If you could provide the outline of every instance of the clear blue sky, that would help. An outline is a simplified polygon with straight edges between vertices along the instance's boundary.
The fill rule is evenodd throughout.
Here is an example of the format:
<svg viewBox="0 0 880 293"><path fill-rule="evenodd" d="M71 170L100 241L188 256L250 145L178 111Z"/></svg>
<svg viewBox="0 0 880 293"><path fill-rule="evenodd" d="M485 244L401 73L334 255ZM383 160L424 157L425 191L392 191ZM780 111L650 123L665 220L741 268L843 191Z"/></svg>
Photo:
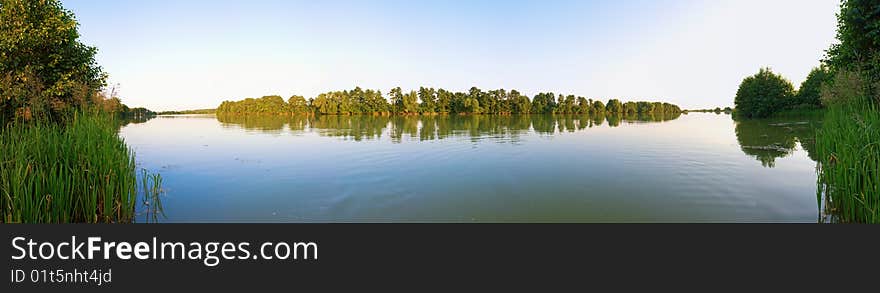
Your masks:
<svg viewBox="0 0 880 293"><path fill-rule="evenodd" d="M386 91L397 86L407 89L429 86L463 91L473 86L485 89L517 89L531 96L544 91L605 99L609 98L663 100L689 108L730 106L740 80L767 65L792 80L798 86L834 40L838 0L720 0L490 1L275 1L259 0L113 1L63 0L64 5L78 16L83 41L100 49L98 60L119 87L124 102L131 106L145 106L154 110L212 108L224 100L277 94L286 98L294 94L312 97L324 91L348 89L358 86Z"/></svg>

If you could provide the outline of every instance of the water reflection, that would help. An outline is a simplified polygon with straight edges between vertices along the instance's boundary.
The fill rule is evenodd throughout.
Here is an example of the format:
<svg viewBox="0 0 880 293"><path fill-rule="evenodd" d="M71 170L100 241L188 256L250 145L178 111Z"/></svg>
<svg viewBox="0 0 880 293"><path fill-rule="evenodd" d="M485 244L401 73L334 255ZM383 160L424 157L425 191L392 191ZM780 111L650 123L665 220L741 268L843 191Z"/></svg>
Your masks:
<svg viewBox="0 0 880 293"><path fill-rule="evenodd" d="M146 122L156 117L156 116L152 115L154 116L134 116L122 118L118 120L119 122L119 126L122 127L132 124L141 124Z"/></svg>
<svg viewBox="0 0 880 293"><path fill-rule="evenodd" d="M142 167L163 175L163 204L169 222L749 222L810 222L816 220L816 174L812 142L811 119L756 120L735 122L727 115L696 113L685 115L493 115L381 116L161 116L146 123L128 125L119 133L135 151Z"/></svg>
<svg viewBox="0 0 880 293"><path fill-rule="evenodd" d="M735 128L737 139L741 148L744 153L761 161L763 166L771 168L775 167L775 159L791 155L796 149L799 143L813 161L817 161L815 149L815 132L821 125L822 113L812 113L794 118L751 119L737 119Z"/></svg>
<svg viewBox="0 0 880 293"><path fill-rule="evenodd" d="M622 124L653 123L671 121L679 118L682 114L610 114L600 113L588 115L437 115L419 116L321 115L259 116L217 115L216 118L224 128L236 128L270 134L280 134L287 130L294 132L314 132L322 136L358 141L381 139L383 135L388 135L393 143L401 143L407 138L423 141L440 140L452 137L469 137L475 141L485 137L505 138L515 142L530 131L543 135L553 135L559 133L573 133L595 127L618 127ZM816 162L815 141L815 132L821 124L822 112L817 112L793 117L762 119L735 119L736 137L742 152L760 161L764 167L773 168L777 159L789 156L796 151L798 145L805 150L810 158ZM144 123L155 117L144 117L136 119L121 119L122 126ZM192 118L192 115L178 116L162 116L167 119Z"/></svg>
<svg viewBox="0 0 880 293"><path fill-rule="evenodd" d="M514 141L531 130L537 134L550 134L582 131L589 128L602 126L607 119L607 127L617 127L624 123L651 123L669 121L679 118L681 114L640 114L618 115L595 114L591 115L439 115L417 116L324 115L258 116L216 115L217 120L226 128L241 128L247 130L280 135L285 129L295 132L314 132L327 137L336 137L358 141L380 139L386 132L392 142L399 143L406 138L416 139L420 141L439 140L448 138L465 136L474 139L485 137L496 137L510 139Z"/></svg>

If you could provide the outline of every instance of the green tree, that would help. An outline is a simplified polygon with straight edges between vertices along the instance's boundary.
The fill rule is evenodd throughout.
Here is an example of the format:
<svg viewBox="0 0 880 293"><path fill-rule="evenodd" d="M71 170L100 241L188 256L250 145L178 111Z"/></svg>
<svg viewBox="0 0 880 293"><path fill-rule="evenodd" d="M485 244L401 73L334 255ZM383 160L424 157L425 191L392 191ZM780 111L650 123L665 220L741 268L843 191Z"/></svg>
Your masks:
<svg viewBox="0 0 880 293"><path fill-rule="evenodd" d="M511 112L517 114L527 114L531 112L531 102L528 97L523 95L514 89L509 92L509 100L511 104Z"/></svg>
<svg viewBox="0 0 880 293"><path fill-rule="evenodd" d="M451 92L444 89L438 89L437 94L437 102L435 106L436 112L441 113L448 113L452 112L452 102L454 94Z"/></svg>
<svg viewBox="0 0 880 293"><path fill-rule="evenodd" d="M420 108L419 112L424 113L435 113L436 111L437 97L436 92L434 88L430 88L420 87L418 94L419 100L421 100Z"/></svg>
<svg viewBox="0 0 880 293"><path fill-rule="evenodd" d="M388 102L382 95L381 91L377 90L370 90L368 89L365 93L366 99L369 106L369 112L373 114L385 114L389 113L391 108Z"/></svg>
<svg viewBox="0 0 880 293"><path fill-rule="evenodd" d="M559 113L566 114L571 114L576 112L577 105L577 101L575 96L574 95L570 95L564 96L560 95L559 98L561 102L557 104L561 107L560 108Z"/></svg>
<svg viewBox="0 0 880 293"><path fill-rule="evenodd" d="M774 73L768 68L762 68L758 73L752 76L745 78L739 87L735 99L735 104L739 115L748 118L754 118L767 117L781 109L793 95L794 90L792 83L781 76Z"/></svg>
<svg viewBox="0 0 880 293"><path fill-rule="evenodd" d="M593 102L591 112L594 113L605 113L605 105L600 101L596 100L594 101Z"/></svg>
<svg viewBox="0 0 880 293"><path fill-rule="evenodd" d="M682 112L682 110L676 105L668 103L662 103L663 109L663 113L668 113L677 114Z"/></svg>
<svg viewBox="0 0 880 293"><path fill-rule="evenodd" d="M591 106L591 102L587 99L583 97L578 97L577 100L577 113L580 114L589 114Z"/></svg>
<svg viewBox="0 0 880 293"><path fill-rule="evenodd" d="M877 53L880 48L880 2L873 0L845 0L841 2L841 10L838 14L838 21L837 38L839 43L831 46L827 53L825 61L833 71L846 70L864 72L870 80L880 80L880 58Z"/></svg>
<svg viewBox="0 0 880 293"><path fill-rule="evenodd" d="M488 95L482 92L482 90L476 87L472 87L469 91L463 105L464 105L465 113L478 114L482 113L487 110L492 106L492 102L489 99Z"/></svg>
<svg viewBox="0 0 880 293"><path fill-rule="evenodd" d="M806 105L814 107L822 107L821 98L821 89L823 85L830 81L832 76L826 67L821 66L813 69L809 74L806 79L801 85L797 93L797 97L795 100L795 105Z"/></svg>
<svg viewBox="0 0 880 293"><path fill-rule="evenodd" d="M257 99L249 98L238 101L225 101L215 110L219 114L299 114L303 113L355 115L363 114L382 115L391 113L405 115L424 113L498 114L556 114L603 114L607 111L619 113L632 107L632 113L649 113L653 112L674 113L680 112L678 106L669 103L651 102L632 102L622 103L616 99L610 100L608 107L600 101L572 95L555 95L551 93L540 93L532 100L515 90L508 91L501 89L485 92L473 86L467 93L422 87L417 91L404 92L400 87L392 89L389 94L391 103L377 90L363 90L359 86L351 90L326 92L308 100L300 96L293 96L286 102L278 96L267 96ZM108 99L103 105L110 108L125 108L118 100Z"/></svg>
<svg viewBox="0 0 880 293"><path fill-rule="evenodd" d="M623 109L624 113L629 114L633 114L638 113L638 108L636 103L634 102L627 102L623 104Z"/></svg>
<svg viewBox="0 0 880 293"><path fill-rule="evenodd" d="M408 114L416 114L419 112L418 95L416 91L411 91L403 96L403 113Z"/></svg>
<svg viewBox="0 0 880 293"><path fill-rule="evenodd" d="M81 43L79 38L78 25L72 12L63 8L59 0L0 0L0 120L15 117L43 117L55 120L60 119L65 110L91 104L97 100L96 95L105 84L106 75L94 59L98 49Z"/></svg>
<svg viewBox="0 0 880 293"><path fill-rule="evenodd" d="M653 113L654 109L654 105L652 103L644 101L637 101L636 104L637 112L640 113Z"/></svg>
<svg viewBox="0 0 880 293"><path fill-rule="evenodd" d="M487 108L484 112L491 114L501 114L510 112L510 107L508 99L508 93L503 89L499 89L490 91L486 94L489 104Z"/></svg>
<svg viewBox="0 0 880 293"><path fill-rule="evenodd" d="M288 112L286 103L281 96L273 95L271 96L265 96L261 98L257 101L258 112L262 114L272 114L274 115L286 113Z"/></svg>
<svg viewBox="0 0 880 293"><path fill-rule="evenodd" d="M297 95L293 95L288 100L288 108L291 113L298 114L304 114L309 112L308 104L304 97Z"/></svg>
<svg viewBox="0 0 880 293"><path fill-rule="evenodd" d="M404 114L414 114L418 113L418 95L415 91L411 91L405 95L400 87L395 87L397 88L392 89L390 93L391 98L393 107L395 113Z"/></svg>
<svg viewBox="0 0 880 293"><path fill-rule="evenodd" d="M542 114L549 114L554 113L556 107L555 96L553 93L538 93L533 99L531 103L532 109L531 113Z"/></svg>
<svg viewBox="0 0 880 293"><path fill-rule="evenodd" d="M332 96L332 94L328 93L323 93L318 95L319 96L313 99L312 105L314 108L316 113L323 114L338 114L338 104L336 100Z"/></svg>
<svg viewBox="0 0 880 293"><path fill-rule="evenodd" d="M393 112L398 113L404 113L404 96L400 87L396 87L391 89L389 93L390 98Z"/></svg>
<svg viewBox="0 0 880 293"><path fill-rule="evenodd" d="M622 113L623 111L623 104L617 99L610 99L606 105L606 111L612 113Z"/></svg>

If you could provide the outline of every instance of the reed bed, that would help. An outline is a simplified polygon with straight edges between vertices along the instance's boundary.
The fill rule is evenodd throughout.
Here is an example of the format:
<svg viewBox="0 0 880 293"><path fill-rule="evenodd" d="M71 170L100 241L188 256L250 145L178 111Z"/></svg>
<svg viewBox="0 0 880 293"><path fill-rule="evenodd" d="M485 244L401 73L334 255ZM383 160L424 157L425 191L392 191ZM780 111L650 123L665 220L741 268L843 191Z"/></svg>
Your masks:
<svg viewBox="0 0 880 293"><path fill-rule="evenodd" d="M65 123L14 123L4 126L0 135L0 221L7 223L127 223L136 221L138 201L145 203L157 202L159 197L161 177L143 172L139 177L133 152L118 135L118 123L110 114L95 113L77 113ZM140 179L142 186L137 186Z"/></svg>
<svg viewBox="0 0 880 293"><path fill-rule="evenodd" d="M880 223L880 110L876 104L866 98L862 100L833 106L829 108L824 119L823 127L817 132L817 148L821 158L818 170L818 200L825 203L825 213L833 222L852 223Z"/></svg>

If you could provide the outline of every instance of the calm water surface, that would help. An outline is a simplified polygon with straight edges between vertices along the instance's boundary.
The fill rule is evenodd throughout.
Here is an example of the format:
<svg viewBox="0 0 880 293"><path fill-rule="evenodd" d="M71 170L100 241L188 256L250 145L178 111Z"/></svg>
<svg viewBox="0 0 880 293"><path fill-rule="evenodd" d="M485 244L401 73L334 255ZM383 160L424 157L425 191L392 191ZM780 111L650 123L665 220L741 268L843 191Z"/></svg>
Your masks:
<svg viewBox="0 0 880 293"><path fill-rule="evenodd" d="M810 117L734 122L729 115L693 113L674 117L499 116L372 117L368 116L272 117L161 116L143 123L125 125L120 134L135 149L140 166L163 175L165 194L163 200L167 222L816 222L819 215L816 197L816 163L811 157L812 136L820 121Z"/></svg>

